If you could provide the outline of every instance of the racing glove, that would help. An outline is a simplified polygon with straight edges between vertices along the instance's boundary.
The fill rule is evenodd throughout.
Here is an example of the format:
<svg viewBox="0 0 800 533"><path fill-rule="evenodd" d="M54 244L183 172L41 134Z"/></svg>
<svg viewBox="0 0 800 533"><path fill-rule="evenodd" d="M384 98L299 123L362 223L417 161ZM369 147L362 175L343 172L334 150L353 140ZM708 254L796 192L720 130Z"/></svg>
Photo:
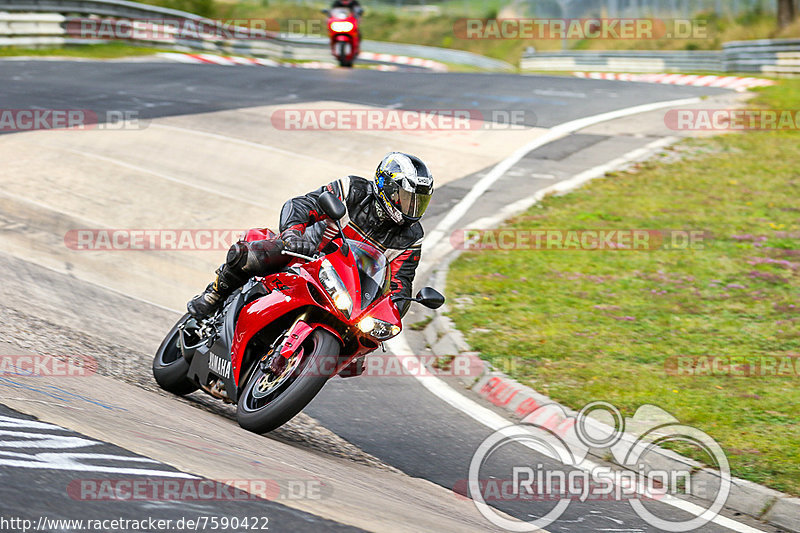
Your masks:
<svg viewBox="0 0 800 533"><path fill-rule="evenodd" d="M291 252L308 256L312 256L316 251L316 245L297 229L288 229L280 234L280 239L284 241L286 247L285 249Z"/></svg>

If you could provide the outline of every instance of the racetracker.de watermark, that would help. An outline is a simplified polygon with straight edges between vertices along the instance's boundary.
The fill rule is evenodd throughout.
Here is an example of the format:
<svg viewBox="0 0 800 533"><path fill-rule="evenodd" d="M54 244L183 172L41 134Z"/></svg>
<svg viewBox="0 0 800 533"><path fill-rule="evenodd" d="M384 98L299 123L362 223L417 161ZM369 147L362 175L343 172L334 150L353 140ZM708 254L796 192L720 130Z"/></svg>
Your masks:
<svg viewBox="0 0 800 533"><path fill-rule="evenodd" d="M64 243L67 248L77 251L208 251L212 250L227 251L243 234L242 229L120 229L74 229L67 232L64 237Z"/></svg>
<svg viewBox="0 0 800 533"><path fill-rule="evenodd" d="M114 479L74 479L67 486L67 494L71 499L79 501L103 501L186 502L209 501L299 500L319 500L332 496L332 486L316 479L230 479L224 480L194 479L128 478Z"/></svg>
<svg viewBox="0 0 800 533"><path fill-rule="evenodd" d="M450 240L453 247L460 250L576 250L595 251L600 250L635 251L704 249L707 236L706 232L701 230L658 230L636 229L546 229L526 230L504 229L458 229L451 234Z"/></svg>
<svg viewBox="0 0 800 533"><path fill-rule="evenodd" d="M800 110L750 109L673 109L665 112L664 123L668 128L678 131L795 131L800 129Z"/></svg>
<svg viewBox="0 0 800 533"><path fill-rule="evenodd" d="M94 375L99 367L96 358L86 355L71 355L53 356L37 354L7 354L0 356L0 377L88 377Z"/></svg>
<svg viewBox="0 0 800 533"><path fill-rule="evenodd" d="M128 110L114 110L96 111L88 109L45 109L0 109L0 132L18 132L42 130L136 130L146 128L149 123L140 118L138 111Z"/></svg>
<svg viewBox="0 0 800 533"><path fill-rule="evenodd" d="M275 19L213 19L195 20L184 18L168 18L117 19L72 18L67 21L65 27L67 35L71 38L98 40L145 40L159 42L173 42L177 40L193 40L214 39L263 40L274 37L280 30L280 23Z"/></svg>
<svg viewBox="0 0 800 533"><path fill-rule="evenodd" d="M520 109L512 110L496 110L482 111L474 109L422 109L418 110L353 108L335 109L281 108L272 112L270 120L273 127L279 130L332 131L350 130L389 131L456 131L521 129L533 127L537 124L537 118L533 111Z"/></svg>
<svg viewBox="0 0 800 533"><path fill-rule="evenodd" d="M708 39L709 33L707 21L699 19L618 18L512 18L496 19L464 18L455 22L453 30L457 39L471 39L572 40L640 40L668 39Z"/></svg>
<svg viewBox="0 0 800 533"><path fill-rule="evenodd" d="M721 376L738 378L749 377L787 377L796 378L800 377L800 355L747 355L741 356L719 355L704 355L688 356L672 356L667 359L664 364L665 371L668 375L698 377Z"/></svg>

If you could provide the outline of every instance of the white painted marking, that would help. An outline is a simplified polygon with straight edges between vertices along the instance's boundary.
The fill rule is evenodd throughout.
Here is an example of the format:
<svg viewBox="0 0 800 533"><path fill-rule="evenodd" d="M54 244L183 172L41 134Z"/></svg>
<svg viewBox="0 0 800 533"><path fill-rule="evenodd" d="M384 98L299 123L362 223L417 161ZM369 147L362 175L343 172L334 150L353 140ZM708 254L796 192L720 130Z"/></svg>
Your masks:
<svg viewBox="0 0 800 533"><path fill-rule="evenodd" d="M526 155L531 151L552 141L563 137L571 133L602 122L668 107L694 104L700 102L699 98L684 99L665 101L631 107L604 113L563 123L555 126L539 137L523 146L492 168L490 172L478 181L459 203L454 206L426 238L423 244L422 260L425 261L426 251L429 253L442 241L446 234L466 213L484 193L491 186Z"/></svg>
<svg viewBox="0 0 800 533"><path fill-rule="evenodd" d="M514 426L502 416L482 406L458 392L439 378L433 375L422 365L409 366L414 353L402 335L385 342L393 354L403 356L399 358L407 373L413 375L426 389L449 405L490 429L511 436L518 433L513 431ZM690 502L679 499L669 494L664 494L660 501L669 505L697 516L705 512L704 508ZM763 533L762 531L719 515L710 520L714 523L740 533ZM575 467L590 472L600 466L592 461L587 459ZM530 448L537 452L542 453L541 447L521 439L518 443ZM643 483L636 486L637 493L646 495L647 491ZM558 460L557 455L551 458Z"/></svg>
<svg viewBox="0 0 800 533"><path fill-rule="evenodd" d="M148 127L153 128L172 130L219 140L226 142L233 143L278 153L295 158L307 160L317 163L321 162L320 157L313 157L303 154L263 144L234 137L198 130L171 125L152 123ZM329 162L333 166L341 166L341 165Z"/></svg>
<svg viewBox="0 0 800 533"><path fill-rule="evenodd" d="M150 169L129 163L125 162L121 160L77 149L60 147L58 149L66 151L90 158L101 160L119 166L147 174L172 182L219 196L258 207L263 208L263 203L248 200L245 195L235 195L226 193L195 183Z"/></svg>
<svg viewBox="0 0 800 533"><path fill-rule="evenodd" d="M133 457L116 454L104 454L63 451L55 452L22 453L14 451L0 450L0 467L9 467L123 474L128 475L142 475L191 479L198 478L187 473L147 468L132 468L127 466L99 465L90 462L100 460L127 463L144 463L162 466L161 462L145 457ZM36 421L5 416L0 416L0 427L9 428L0 431L0 436L13 438L9 440L0 440L0 448L24 449L70 450L103 444L102 442L80 436L24 431L26 429L32 429L62 432L69 430L56 425Z"/></svg>
<svg viewBox="0 0 800 533"><path fill-rule="evenodd" d="M602 176L607 172L617 169L623 165L645 156L653 151L676 142L677 137L667 137L652 142L640 148L634 150L604 164L595 166L580 173L569 179L560 181L550 186L538 190L535 194L517 201L502 208L497 214L479 219L469 224L471 229L486 229L491 228L513 215L526 210L549 194L556 193L564 193L580 186L592 179Z"/></svg>
<svg viewBox="0 0 800 533"><path fill-rule="evenodd" d="M433 241L427 248L432 249L440 242L445 232L455 224L489 186L501 177L531 150L569 133L603 121L666 107L699 103L699 97L644 105L576 120L552 128L549 132L529 143L498 164L484 177L473 188L437 226L434 232L438 232ZM545 189L532 196L505 207L501 213L481 220L485 224L493 225L512 213L526 208L538 201L548 192L564 192L625 163L645 155L651 150L673 142L675 138L665 138L654 142L605 164L594 167ZM447 404L494 431L502 431L511 424L508 420L463 395L424 369L414 374L415 378L429 391ZM409 365L409 356L415 354L402 335L387 342L393 354L407 356L401 358L401 364ZM702 507L667 494L660 501L671 506L698 516L706 510ZM719 515L710 520L715 524L742 533L759 533L759 530ZM577 468L590 471L600 465L585 459ZM645 487L638 485L637 490L641 495L646 492Z"/></svg>
<svg viewBox="0 0 800 533"><path fill-rule="evenodd" d="M176 61L184 63L198 64L198 60L186 54L169 52L165 52L161 53L158 53L157 56Z"/></svg>

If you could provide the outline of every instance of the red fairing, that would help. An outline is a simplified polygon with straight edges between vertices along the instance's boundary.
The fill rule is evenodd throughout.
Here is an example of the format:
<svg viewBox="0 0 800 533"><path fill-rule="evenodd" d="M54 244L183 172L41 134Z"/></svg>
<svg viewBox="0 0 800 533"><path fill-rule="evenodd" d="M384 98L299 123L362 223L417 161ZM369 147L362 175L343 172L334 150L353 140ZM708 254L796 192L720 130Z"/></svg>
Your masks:
<svg viewBox="0 0 800 533"><path fill-rule="evenodd" d="M291 355L306 339L310 335L314 328L305 322L303 321L298 321L289 332L286 339L280 349L280 355L288 359Z"/></svg>
<svg viewBox="0 0 800 533"><path fill-rule="evenodd" d="M277 234L276 234L267 228L254 228L249 230L245 233L243 241L252 242L267 239L273 239L277 237Z"/></svg>
<svg viewBox="0 0 800 533"><path fill-rule="evenodd" d="M239 383L239 377L242 359L247 345L254 335L267 325L273 322L283 315L307 304L310 299L305 283L297 283L298 276L281 273L264 278L265 284L272 292L245 306L241 311L237 320L231 352L232 370L235 383ZM276 279L280 282L281 291L276 288Z"/></svg>
<svg viewBox="0 0 800 533"><path fill-rule="evenodd" d="M353 348L352 353L343 354L339 370L349 364L354 358L372 351L377 347L377 341L358 328L359 321L367 315L401 328L401 317L395 305L387 295L380 297L366 308L361 310L361 298L362 290L358 271L352 249L346 257L338 250L314 261L295 260L291 263L295 268L288 272L281 272L259 279L269 293L243 307L238 316L231 349L232 372L235 383L239 384L243 359L248 344L255 334L278 319L302 308L316 307L335 316L338 326L322 322L308 322L304 320L297 320L288 333L288 337L280 348L280 354L288 358L316 328L326 329L342 341L342 334L338 331L343 325L347 331L346 337ZM334 305L325 288L319 281L319 272L325 260L334 268L351 298L353 306L349 316ZM276 237L274 233L265 229L253 229L246 234L246 240L257 240ZM314 286L325 301L317 301L309 291L309 285Z"/></svg>
<svg viewBox="0 0 800 533"><path fill-rule="evenodd" d="M374 318L382 320L394 325L401 326L401 318L396 306L393 303L390 298L382 298L374 305L368 308L368 314Z"/></svg>
<svg viewBox="0 0 800 533"><path fill-rule="evenodd" d="M359 19L351 12L347 10L350 15L344 18L330 16L327 22L332 53L342 64L347 63L349 67L360 52ZM337 57L337 43L346 42L350 43L349 52L345 55L341 57ZM332 13L338 10L334 9Z"/></svg>

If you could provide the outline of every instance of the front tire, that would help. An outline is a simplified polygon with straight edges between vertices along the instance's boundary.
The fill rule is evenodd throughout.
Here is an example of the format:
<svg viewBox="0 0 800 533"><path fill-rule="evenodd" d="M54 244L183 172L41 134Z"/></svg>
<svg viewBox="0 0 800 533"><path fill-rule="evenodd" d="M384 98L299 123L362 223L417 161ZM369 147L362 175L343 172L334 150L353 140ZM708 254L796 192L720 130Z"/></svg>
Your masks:
<svg viewBox="0 0 800 533"><path fill-rule="evenodd" d="M251 373L237 403L237 419L240 426L250 431L261 434L271 431L282 425L299 413L319 392L335 370L340 350L339 340L328 331L316 329L303 344L301 349L305 351L297 367L286 381L277 386L275 391L259 398L259 384L270 377L261 369L259 361L255 362L255 367Z"/></svg>
<svg viewBox="0 0 800 533"><path fill-rule="evenodd" d="M152 366L154 378L161 388L174 394L183 396L195 391L200 387L186 377L189 369L189 364L184 358L180 350L179 326L185 323L191 316L187 313L175 324L159 347L154 357Z"/></svg>
<svg viewBox="0 0 800 533"><path fill-rule="evenodd" d="M336 56L340 66L348 68L353 66L352 60L347 59L350 52L351 43L340 41L337 44L336 49L337 51Z"/></svg>

